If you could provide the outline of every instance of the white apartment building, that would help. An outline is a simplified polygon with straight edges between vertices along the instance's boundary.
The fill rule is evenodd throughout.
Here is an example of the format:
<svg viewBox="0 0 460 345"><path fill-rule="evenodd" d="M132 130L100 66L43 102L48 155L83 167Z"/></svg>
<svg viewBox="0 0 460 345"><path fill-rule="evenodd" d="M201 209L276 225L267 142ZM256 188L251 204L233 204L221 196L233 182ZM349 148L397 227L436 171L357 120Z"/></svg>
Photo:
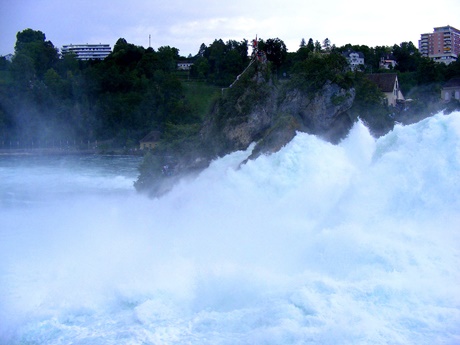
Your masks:
<svg viewBox="0 0 460 345"><path fill-rule="evenodd" d="M70 53L74 53L77 59L82 60L102 60L106 58L112 51L109 44L71 44L69 45L64 45L61 50L61 53L64 55Z"/></svg>

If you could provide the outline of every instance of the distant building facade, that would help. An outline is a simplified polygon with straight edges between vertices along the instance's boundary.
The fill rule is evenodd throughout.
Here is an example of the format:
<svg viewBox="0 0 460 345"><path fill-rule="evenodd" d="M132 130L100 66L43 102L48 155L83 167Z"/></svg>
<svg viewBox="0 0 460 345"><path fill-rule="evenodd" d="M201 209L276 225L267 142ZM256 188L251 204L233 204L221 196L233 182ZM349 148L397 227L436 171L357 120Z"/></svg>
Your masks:
<svg viewBox="0 0 460 345"><path fill-rule="evenodd" d="M347 60L349 64L351 70L354 71L360 68L360 66L364 66L364 54L360 52L357 52L349 50L345 52L344 51L343 55Z"/></svg>
<svg viewBox="0 0 460 345"><path fill-rule="evenodd" d="M447 102L451 101L453 99L460 101L460 78L458 77L456 78L450 79L449 81L445 83L443 87L441 93L441 99Z"/></svg>
<svg viewBox="0 0 460 345"><path fill-rule="evenodd" d="M111 48L109 44L72 44L68 45L64 45L61 50L62 56L70 53L74 53L77 59L82 60L103 60L112 52Z"/></svg>
<svg viewBox="0 0 460 345"><path fill-rule="evenodd" d="M436 62L441 62L447 64L457 60L458 56L460 53L460 30L457 29L451 26L435 27L433 33L422 34L419 43L419 50L422 55L430 58Z"/></svg>
<svg viewBox="0 0 460 345"><path fill-rule="evenodd" d="M396 106L397 104L404 103L405 99L400 89L399 84L398 78L396 73L381 73L379 74L370 74L366 75L368 79L376 84L381 91L385 94L388 104L392 106Z"/></svg>
<svg viewBox="0 0 460 345"><path fill-rule="evenodd" d="M185 61L181 61L177 62L177 69L180 70L190 70L193 64L193 62Z"/></svg>
<svg viewBox="0 0 460 345"><path fill-rule="evenodd" d="M161 133L158 131L151 131L151 132L147 134L144 138L140 140L140 149L142 150L146 150L153 149L157 146L161 136Z"/></svg>
<svg viewBox="0 0 460 345"><path fill-rule="evenodd" d="M379 68L384 69L394 69L396 65L397 64L396 59L392 54L387 54L383 56L382 56L379 63Z"/></svg>

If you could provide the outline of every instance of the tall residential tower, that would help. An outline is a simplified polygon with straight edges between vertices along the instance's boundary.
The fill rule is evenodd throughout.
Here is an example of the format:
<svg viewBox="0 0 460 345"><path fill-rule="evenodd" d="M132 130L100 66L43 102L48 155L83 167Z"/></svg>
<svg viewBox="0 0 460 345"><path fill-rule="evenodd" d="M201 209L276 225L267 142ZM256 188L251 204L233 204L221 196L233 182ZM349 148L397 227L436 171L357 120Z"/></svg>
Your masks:
<svg viewBox="0 0 460 345"><path fill-rule="evenodd" d="M437 62L442 62L446 64L456 61L460 52L460 31L452 26L445 26L443 27L435 27L433 33L422 34L419 43L419 50L422 55L430 58Z"/></svg>

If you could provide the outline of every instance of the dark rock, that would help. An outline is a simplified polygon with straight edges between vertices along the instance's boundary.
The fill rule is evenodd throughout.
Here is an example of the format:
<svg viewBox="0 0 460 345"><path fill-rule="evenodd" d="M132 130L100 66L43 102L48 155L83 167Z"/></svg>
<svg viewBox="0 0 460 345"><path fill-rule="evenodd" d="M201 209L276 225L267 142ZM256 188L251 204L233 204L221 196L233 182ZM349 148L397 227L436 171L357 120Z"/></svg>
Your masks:
<svg viewBox="0 0 460 345"><path fill-rule="evenodd" d="M251 108L248 113L242 112L243 99L247 100L249 91L243 92L236 102L234 114L223 118L219 114L223 109L216 107L202 134L204 141L208 140L215 147L217 155L223 155L238 150L246 149L251 143L257 143L251 158L255 158L262 153L276 152L280 149L294 137L297 131L305 132L319 136L328 141L336 143L345 136L353 125L353 121L347 112L352 106L355 95L355 89L346 90L328 81L319 91L313 94L309 94L296 89L285 91L284 86L276 87L272 84L263 83L265 97ZM257 87L261 86L260 80L256 79Z"/></svg>
<svg viewBox="0 0 460 345"><path fill-rule="evenodd" d="M301 127L299 130L322 137L327 140L336 143L347 134L353 123L347 113L354 102L355 92L354 88L346 90L339 87L338 85L327 82L319 91L312 95L306 94L298 90L292 90L287 93L285 98L279 107L279 111L283 113L299 117L301 121Z"/></svg>
<svg viewBox="0 0 460 345"><path fill-rule="evenodd" d="M334 143L346 136L353 123L347 111L351 108L355 95L355 89L344 89L330 82L326 82L322 88L313 94L295 89L289 89L288 83L275 85L260 71L251 78L239 81L232 89L228 89L216 103L200 131L201 151L182 150L183 154L174 156L175 166L173 178L159 176L157 183L163 192L165 183L160 182L164 178L168 189L172 182L181 176L191 173L195 174L207 167L212 159L239 150L246 150L250 144L257 143L249 159L254 159L263 154L269 154L278 151L295 137L297 132L305 132L319 136L324 139Z"/></svg>

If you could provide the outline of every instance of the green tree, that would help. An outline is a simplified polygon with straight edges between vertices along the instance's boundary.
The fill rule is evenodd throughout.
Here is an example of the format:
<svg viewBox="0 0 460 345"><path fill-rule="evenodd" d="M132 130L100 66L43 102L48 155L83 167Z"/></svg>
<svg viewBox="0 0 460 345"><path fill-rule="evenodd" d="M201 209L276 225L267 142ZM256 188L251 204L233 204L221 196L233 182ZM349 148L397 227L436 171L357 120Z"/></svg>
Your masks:
<svg viewBox="0 0 460 345"><path fill-rule="evenodd" d="M443 82L444 78L446 66L447 65L434 62L433 60L425 57L421 57L416 73L416 80L419 85L423 84L436 83Z"/></svg>
<svg viewBox="0 0 460 345"><path fill-rule="evenodd" d="M308 58L311 52L308 48L304 47L302 47L298 49L296 53L296 61L302 61Z"/></svg>
<svg viewBox="0 0 460 345"><path fill-rule="evenodd" d="M324 51L329 52L330 52L331 48L331 43L329 39L327 37L323 42L322 47Z"/></svg>
<svg viewBox="0 0 460 345"><path fill-rule="evenodd" d="M164 71L169 73L174 72L177 68L177 62L179 58L179 50L176 48L168 46L163 46L159 48L157 53L160 66L160 68Z"/></svg>
<svg viewBox="0 0 460 345"><path fill-rule="evenodd" d="M263 50L266 54L268 61L272 62L274 67L277 71L282 64L283 64L287 57L287 49L285 44L282 40L278 38L271 38L266 41L261 40L259 43L259 49Z"/></svg>
<svg viewBox="0 0 460 345"><path fill-rule="evenodd" d="M112 54L106 58L108 63L112 62L117 65L119 69L124 70L134 70L137 66L143 56L145 51L143 47L140 47L133 44L127 43L124 38L119 38L114 47Z"/></svg>
<svg viewBox="0 0 460 345"><path fill-rule="evenodd" d="M74 53L70 53L62 56L59 60L56 66L56 71L61 75L59 76L64 77L70 72L73 74L78 74L80 70L79 62Z"/></svg>
<svg viewBox="0 0 460 345"><path fill-rule="evenodd" d="M397 63L396 69L403 73L406 72L415 72L417 69L421 59L421 55L417 48L413 44L412 42L404 42L399 45L394 45L393 48L393 52L392 52L396 59Z"/></svg>
<svg viewBox="0 0 460 345"><path fill-rule="evenodd" d="M206 53L207 47L203 42L200 46L199 50L196 56L197 57L204 57Z"/></svg>
<svg viewBox="0 0 460 345"><path fill-rule="evenodd" d="M322 51L322 47L321 43L317 40L316 42L315 40L314 48L315 46L314 51L316 52L320 52Z"/></svg>
<svg viewBox="0 0 460 345"><path fill-rule="evenodd" d="M190 75L194 78L202 79L206 79L208 75L210 70L210 66L208 61L206 58L199 56L195 61L191 68Z"/></svg>
<svg viewBox="0 0 460 345"><path fill-rule="evenodd" d="M335 83L344 88L347 89L352 86L352 82L350 74L346 72L348 64L347 60L340 54L335 53L327 54L312 53L306 60L296 63L292 70L293 75L290 82L294 88L298 88L307 92L314 92L318 90L328 81Z"/></svg>
<svg viewBox="0 0 460 345"><path fill-rule="evenodd" d="M195 63L197 66L191 71L194 76L207 75L209 81L214 84L220 86L229 86L241 72L245 69L248 62L248 45L246 40L239 42L233 40L229 40L225 44L222 39L215 40L207 49L199 49L204 51L202 58L198 58ZM203 60L203 59L207 59L207 63Z"/></svg>
<svg viewBox="0 0 460 345"><path fill-rule="evenodd" d="M61 78L57 72L52 68L51 68L45 73L44 78L44 82L45 84L53 94L63 96L65 92L65 90L63 90L63 82Z"/></svg>
<svg viewBox="0 0 460 345"><path fill-rule="evenodd" d="M17 33L16 38L17 39L15 45L15 53L18 53L24 50L27 50L27 45L31 43L40 42L45 42L46 38L45 34L42 32L38 30L33 30L29 28Z"/></svg>
<svg viewBox="0 0 460 345"><path fill-rule="evenodd" d="M149 49L146 49L139 62L138 63L137 68L140 75L144 75L147 79L149 79L153 78L155 72L160 66L159 57L157 53L151 48L147 48Z"/></svg>
<svg viewBox="0 0 460 345"><path fill-rule="evenodd" d="M311 52L313 52L315 49L315 45L312 38L309 38L307 45L307 49Z"/></svg>
<svg viewBox="0 0 460 345"><path fill-rule="evenodd" d="M21 91L25 92L29 92L35 82L36 78L36 74L35 65L33 59L29 56L25 54L14 54L11 65L11 73L16 87Z"/></svg>
<svg viewBox="0 0 460 345"><path fill-rule="evenodd" d="M59 58L58 52L51 42L46 40L45 34L40 31L35 31L31 29L27 29L17 33L17 40L15 46L15 55L24 55L33 60L35 72L40 79L48 69L54 67Z"/></svg>
<svg viewBox="0 0 460 345"><path fill-rule="evenodd" d="M221 82L221 78L219 76L222 71L225 67L223 63L223 57L225 53L226 49L225 44L222 39L214 40L214 41L208 48L205 53L206 53L205 57L207 58L210 66L210 73L211 77L215 83L222 85L228 84L227 83L223 84Z"/></svg>
<svg viewBox="0 0 460 345"><path fill-rule="evenodd" d="M446 69L445 74L445 79L448 80L454 77L460 77L460 56L456 61L449 64Z"/></svg>
<svg viewBox="0 0 460 345"><path fill-rule="evenodd" d="M0 57L0 71L7 71L9 69L10 63L6 58L7 57L1 56Z"/></svg>

